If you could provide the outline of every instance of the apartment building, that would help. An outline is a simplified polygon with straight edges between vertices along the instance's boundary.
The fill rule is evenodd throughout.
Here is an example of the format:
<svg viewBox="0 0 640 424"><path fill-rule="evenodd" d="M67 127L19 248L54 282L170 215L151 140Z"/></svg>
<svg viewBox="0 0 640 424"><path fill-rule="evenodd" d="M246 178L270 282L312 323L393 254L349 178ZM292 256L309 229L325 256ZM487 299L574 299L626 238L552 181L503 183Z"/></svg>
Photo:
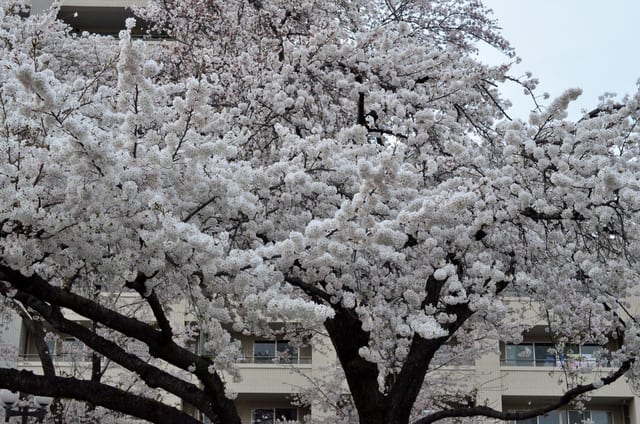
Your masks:
<svg viewBox="0 0 640 424"><path fill-rule="evenodd" d="M306 389L312 388L311 382L317 372L323 372L334 358L309 347L294 347L285 339L256 339L238 335L242 347L241 354L236 360L241 373L241 381L235 382L229 377L230 391L237 393L236 404L244 423L268 424L283 417L289 420L297 420L311 413L310 409L292 404L295 395ZM90 375L92 366L90 353L79 340L64 334L59 334L47 340L57 371L63 375L86 378ZM19 357L18 368L41 373L40 361L35 343L26 326L22 325L18 344L19 348ZM185 305L175 305L170 314L170 320L175 328L194 322L194 316L189 313ZM164 393L163 398L164 402L187 411L194 416L199 416L198 412L174 396ZM139 295L132 293L125 293L120 295L118 306L120 310L139 303ZM116 366L109 366L103 377L105 382L119 379L120 369ZM128 345L127 350L145 358L145 346L134 346ZM194 340L191 349L206 354L203 340ZM67 311L67 318L80 322L89 327L90 323L80 316ZM138 318L145 321L147 317L141 314ZM149 314L148 321L153 321L153 317ZM202 415L203 422L208 422Z"/></svg>
<svg viewBox="0 0 640 424"><path fill-rule="evenodd" d="M610 372L607 354L607 347L614 347L615 340L604 346L591 345L569 346L557 352L532 305L530 314L522 319L537 323L520 344L506 344L498 340L494 341L496 353L486 355L472 363L441 363L439 372L448 373L478 388L477 399L500 410L520 410L542 405L561 396L564 391L568 369L579 370L577 374L589 382ZM242 379L238 382L230 382L231 390L237 394L236 402L244 424L268 424L282 418L294 420L319 412L292 403L297 393L314 389L313 383L314 377L321 377L336 361L335 355L325 346L294 347L285 339L257 339L238 335L242 345L242 354L237 360ZM587 419L597 424L640 424L640 398L627 381L622 379L593 393L582 410L568 408L526 421L521 424L575 424ZM60 11L60 17L79 31L86 30L115 35L123 26L124 20L132 14L125 8L132 4L143 4L145 0L66 0ZM50 350L58 367L68 374L87 372L91 366L87 356L82 356L83 346L77 340L61 335L58 339L51 340ZM20 362L17 367L37 372L40 368L34 344L23 325L19 333ZM171 320L178 325L194 320L185 307L172 310ZM196 416L197 412L177 399L166 396L165 402L181 407ZM50 0L33 0L33 9L36 13L47 8ZM106 378L118 378L116 370ZM520 298L514 297L512 302L520 302ZM194 349L203 348L196 343Z"/></svg>
<svg viewBox="0 0 640 424"><path fill-rule="evenodd" d="M498 340L494 341L497 353L485 355L476 361L448 362L447 351L434 362L435 374L441 374L451 382L457 381L477 389L477 401L502 410L522 410L545 404L561 396L566 388L567 369L577 371L578 377L590 382L611 372L608 361L607 349L616 343L613 339L608 346L585 345L567 346L563 352L556 351L545 330L544 322L540 321L524 338L521 344L505 344ZM308 414L321 413L295 404L295 394L315 389L314 379L325 376L336 364L336 357L319 336L311 346L295 347L285 339L259 339L238 335L242 347L241 354L236 360L242 378L238 383L229 378L230 389L237 394L236 403L244 424L273 424L277 418L300 419ZM567 409L556 411L521 424L577 424L588 418L596 424L640 424L640 399L626 380L620 379L616 383L602 388L592 394L583 410ZM87 375L91 368L90 356L80 342L71 337L61 336L48 342L58 371L68 375ZM19 343L20 355L19 368L40 372L40 364L35 346L24 325L21 330ZM176 326L193 321L193 316L183 306L173 308L170 318ZM198 412L175 397L165 396L165 402L184 409L197 417ZM113 366L105 376L106 380L118 378L118 368ZM203 342L193 343L193 349L203 352ZM536 320L534 309L526 319ZM131 302L138 300L131 294ZM71 317L81 322L81 317ZM523 301L514 297L513 302Z"/></svg>
<svg viewBox="0 0 640 424"><path fill-rule="evenodd" d="M514 296L510 301L528 306L528 312L523 316L514 318L537 324L525 334L522 342L518 344L509 344L498 341L499 354L486 355L476 362L474 371L483 381L492 382L483 387L482 393L499 409L515 411L540 406L560 397L566 389L567 371L575 371L574 376L581 382L588 383L605 376L611 372L608 353L610 349L617 348L618 341L611 339L607 345L565 345L563 351L557 351L549 336L546 323L534 304L527 299ZM552 412L544 416L522 421L522 424L575 424L587 419L599 424L633 424L640 423L640 398L628 381L623 379L592 393L589 400L584 403L585 410L579 411L569 408Z"/></svg>

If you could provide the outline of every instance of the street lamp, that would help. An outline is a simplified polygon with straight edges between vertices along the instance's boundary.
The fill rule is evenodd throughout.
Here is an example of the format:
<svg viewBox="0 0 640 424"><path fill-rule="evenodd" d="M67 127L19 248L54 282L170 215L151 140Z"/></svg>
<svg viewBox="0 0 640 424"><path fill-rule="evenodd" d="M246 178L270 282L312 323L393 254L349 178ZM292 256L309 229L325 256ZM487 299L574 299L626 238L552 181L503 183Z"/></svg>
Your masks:
<svg viewBox="0 0 640 424"><path fill-rule="evenodd" d="M47 413L47 407L51 404L52 398L43 396L39 396L33 397L31 401L24 399L20 399L18 394L3 388L0 392L0 399L5 409L5 422L9 422L11 417L22 417L21 424L27 424L29 417L35 417L40 424L44 419Z"/></svg>

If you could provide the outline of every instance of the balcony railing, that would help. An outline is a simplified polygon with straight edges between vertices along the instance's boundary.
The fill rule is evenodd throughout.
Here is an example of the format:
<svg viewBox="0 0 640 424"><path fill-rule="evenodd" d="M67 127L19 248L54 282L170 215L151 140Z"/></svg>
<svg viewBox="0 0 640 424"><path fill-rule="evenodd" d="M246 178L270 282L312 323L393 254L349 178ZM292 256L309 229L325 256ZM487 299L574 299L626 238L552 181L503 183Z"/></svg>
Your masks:
<svg viewBox="0 0 640 424"><path fill-rule="evenodd" d="M271 365L275 364L285 365L294 364L292 365L301 364L311 364L313 359L309 356L286 357L282 356L242 356L238 358L237 357L236 362L240 364L258 364Z"/></svg>
<svg viewBox="0 0 640 424"><path fill-rule="evenodd" d="M517 366L540 367L564 367L572 369L581 369L608 366L608 361L602 359L598 360L591 355L568 355L565 357L550 357L544 360L518 359L501 359L501 365L506 366Z"/></svg>
<svg viewBox="0 0 640 424"><path fill-rule="evenodd" d="M312 363L312 357L310 356L287 357L281 356L242 356L236 359L236 363L241 364L287 365L303 365ZM91 362L91 353L87 352L76 352L74 353L64 353L51 355L52 360L55 362ZM19 360L23 362L40 362L40 359L37 353L19 354Z"/></svg>
<svg viewBox="0 0 640 424"><path fill-rule="evenodd" d="M84 352L82 353L67 353L57 354L51 355L51 359L55 362L91 362L91 353ZM37 353L29 353L25 354L19 354L19 360L23 362L40 362L40 359Z"/></svg>

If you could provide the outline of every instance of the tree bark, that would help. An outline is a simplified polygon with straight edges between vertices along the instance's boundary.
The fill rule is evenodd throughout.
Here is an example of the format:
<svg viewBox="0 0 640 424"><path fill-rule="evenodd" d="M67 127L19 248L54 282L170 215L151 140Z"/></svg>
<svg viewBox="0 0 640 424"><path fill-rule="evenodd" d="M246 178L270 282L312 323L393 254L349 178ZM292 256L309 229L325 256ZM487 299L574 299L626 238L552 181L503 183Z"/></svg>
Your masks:
<svg viewBox="0 0 640 424"><path fill-rule="evenodd" d="M159 424L173 424L177 423L190 424L199 424L199 421L185 413L163 403L139 396L99 383L80 380L73 378L38 376L30 372L0 368L0 386L13 391L22 391L35 395L48 396L56 398L70 398L93 403L100 406Z"/></svg>

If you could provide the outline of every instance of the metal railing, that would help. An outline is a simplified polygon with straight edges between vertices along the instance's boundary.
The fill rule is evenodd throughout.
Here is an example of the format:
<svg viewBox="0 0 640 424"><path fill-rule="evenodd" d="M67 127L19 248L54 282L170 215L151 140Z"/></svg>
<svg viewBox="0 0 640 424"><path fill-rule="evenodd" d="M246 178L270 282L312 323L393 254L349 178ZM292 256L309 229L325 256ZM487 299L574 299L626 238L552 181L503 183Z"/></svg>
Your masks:
<svg viewBox="0 0 640 424"><path fill-rule="evenodd" d="M607 367L611 365L607 358L600 358L596 359L593 355L567 354L569 355L556 355L545 358L525 359L512 358L508 359L502 358L500 362L502 366L509 366L548 367L576 369L589 369L597 367Z"/></svg>
<svg viewBox="0 0 640 424"><path fill-rule="evenodd" d="M292 357L278 356L243 356L236 358L236 363L243 364L286 365L303 365L312 363L312 356L296 356ZM51 355L53 362L91 362L91 352L85 352L79 353L64 353ZM19 354L19 360L23 362L41 362L37 353Z"/></svg>
<svg viewBox="0 0 640 424"><path fill-rule="evenodd" d="M73 353L64 353L51 355L51 359L55 362L91 362L91 353L86 352L79 353L75 352ZM18 357L19 360L25 362L40 362L39 354L35 353L29 353L25 354L20 354Z"/></svg>
<svg viewBox="0 0 640 424"><path fill-rule="evenodd" d="M236 359L236 363L243 364L263 364L267 365L278 364L286 364L284 365L293 364L293 365L300 364L311 364L313 359L309 356L295 356L291 357L279 356L241 356Z"/></svg>

